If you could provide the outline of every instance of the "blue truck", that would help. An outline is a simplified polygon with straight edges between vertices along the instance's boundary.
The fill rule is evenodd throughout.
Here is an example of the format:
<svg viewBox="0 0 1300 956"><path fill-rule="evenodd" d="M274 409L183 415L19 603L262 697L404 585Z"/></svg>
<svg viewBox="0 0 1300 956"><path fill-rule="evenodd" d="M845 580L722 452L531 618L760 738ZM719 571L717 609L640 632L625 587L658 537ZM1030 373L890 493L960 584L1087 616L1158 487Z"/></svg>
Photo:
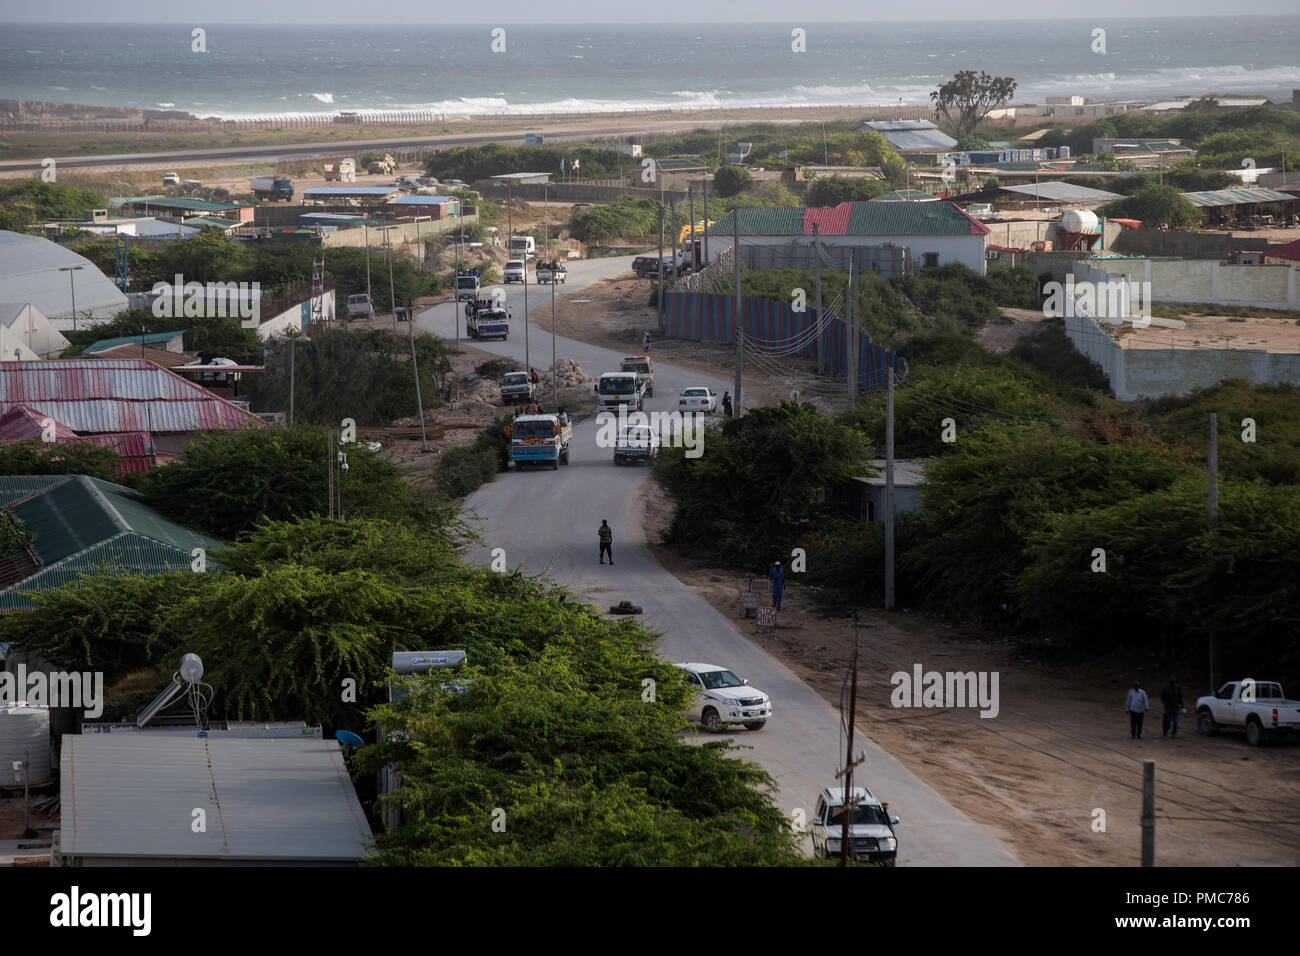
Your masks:
<svg viewBox="0 0 1300 956"><path fill-rule="evenodd" d="M569 450L572 433L571 422L561 425L558 416L553 414L531 414L518 416L511 425L506 425L506 433L511 438L510 459L518 470L527 464L550 465L553 470L558 470L559 465L569 465Z"/></svg>
<svg viewBox="0 0 1300 956"><path fill-rule="evenodd" d="M294 183L292 179L285 177L256 177L251 180L250 187L258 199L265 201L292 201L294 193Z"/></svg>

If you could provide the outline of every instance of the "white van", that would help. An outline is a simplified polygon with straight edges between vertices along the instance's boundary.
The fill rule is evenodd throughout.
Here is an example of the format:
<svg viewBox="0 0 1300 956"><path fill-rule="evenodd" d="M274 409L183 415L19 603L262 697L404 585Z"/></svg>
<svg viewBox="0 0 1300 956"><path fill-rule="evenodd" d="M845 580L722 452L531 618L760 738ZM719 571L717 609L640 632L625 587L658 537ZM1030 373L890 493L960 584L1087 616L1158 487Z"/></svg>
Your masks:
<svg viewBox="0 0 1300 956"><path fill-rule="evenodd" d="M349 295L347 305L349 319L373 319L374 315L372 304L367 294L362 293Z"/></svg>
<svg viewBox="0 0 1300 956"><path fill-rule="evenodd" d="M505 266L503 276L503 283L508 284L515 282L526 283L526 268L524 259L509 259Z"/></svg>

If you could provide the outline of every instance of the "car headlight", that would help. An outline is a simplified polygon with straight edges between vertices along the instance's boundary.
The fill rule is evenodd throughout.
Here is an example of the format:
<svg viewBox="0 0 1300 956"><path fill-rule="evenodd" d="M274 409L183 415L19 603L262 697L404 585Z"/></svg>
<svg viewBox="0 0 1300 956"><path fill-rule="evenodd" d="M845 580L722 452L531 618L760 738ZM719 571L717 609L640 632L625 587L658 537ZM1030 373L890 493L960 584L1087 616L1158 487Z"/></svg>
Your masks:
<svg viewBox="0 0 1300 956"><path fill-rule="evenodd" d="M834 852L838 852L841 847L841 840L838 838L831 838L827 840L827 850Z"/></svg>
<svg viewBox="0 0 1300 956"><path fill-rule="evenodd" d="M888 837L878 839L878 845L880 849L890 851L896 851L897 845L897 840L893 837Z"/></svg>

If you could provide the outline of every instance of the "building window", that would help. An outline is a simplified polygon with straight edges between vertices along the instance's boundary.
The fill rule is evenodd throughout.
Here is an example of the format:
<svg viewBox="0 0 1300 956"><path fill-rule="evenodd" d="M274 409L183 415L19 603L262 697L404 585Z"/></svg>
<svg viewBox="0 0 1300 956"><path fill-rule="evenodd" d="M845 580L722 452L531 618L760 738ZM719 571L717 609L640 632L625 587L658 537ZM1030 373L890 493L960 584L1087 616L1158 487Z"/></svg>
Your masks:
<svg viewBox="0 0 1300 956"><path fill-rule="evenodd" d="M922 267L926 269L937 268L939 265L939 254L932 252L923 253L922 262Z"/></svg>

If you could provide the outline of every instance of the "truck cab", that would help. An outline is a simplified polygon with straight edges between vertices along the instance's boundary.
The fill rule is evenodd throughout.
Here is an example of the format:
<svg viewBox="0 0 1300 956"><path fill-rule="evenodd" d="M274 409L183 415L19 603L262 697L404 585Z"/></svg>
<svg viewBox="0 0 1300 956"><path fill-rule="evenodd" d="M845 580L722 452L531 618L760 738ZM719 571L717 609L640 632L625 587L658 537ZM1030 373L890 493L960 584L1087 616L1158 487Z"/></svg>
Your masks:
<svg viewBox="0 0 1300 956"><path fill-rule="evenodd" d="M367 293L349 294L347 302L347 311L349 319L370 319L374 318L373 306Z"/></svg>
<svg viewBox="0 0 1300 956"><path fill-rule="evenodd" d="M531 236L510 236L508 251L511 258L534 258L536 254L535 239Z"/></svg>
<svg viewBox="0 0 1300 956"><path fill-rule="evenodd" d="M523 404L531 404L534 399L534 387L528 372L518 370L505 373L501 385L502 405Z"/></svg>
<svg viewBox="0 0 1300 956"><path fill-rule="evenodd" d="M646 397L653 397L654 391L654 368L649 356L641 355L639 356L628 356L623 358L620 364L620 371L627 372L633 372L639 375L646 385Z"/></svg>
<svg viewBox="0 0 1300 956"><path fill-rule="evenodd" d="M593 388L597 397L599 409L617 411L620 406L627 406L639 411L642 407L646 385L635 372L607 372L602 374Z"/></svg>
<svg viewBox="0 0 1300 956"><path fill-rule="evenodd" d="M552 414L519 415L505 430L510 439L510 459L518 470L525 464L549 464L553 470L569 463L569 448L572 435L572 423L560 424L558 415Z"/></svg>
<svg viewBox="0 0 1300 956"><path fill-rule="evenodd" d="M457 302L468 300L472 301L478 299L480 291L479 271L478 269L458 272L455 283L456 297Z"/></svg>
<svg viewBox="0 0 1300 956"><path fill-rule="evenodd" d="M1208 736L1216 734L1222 729L1244 730L1249 746L1259 746L1271 735L1300 732L1300 701L1286 700L1280 683L1246 678L1242 680L1225 683L1214 695L1198 698L1196 705L1198 733Z"/></svg>
<svg viewBox="0 0 1300 956"><path fill-rule="evenodd" d="M466 334L474 339L495 338L508 339L510 317L509 310L498 306L493 299L475 299L466 322Z"/></svg>

